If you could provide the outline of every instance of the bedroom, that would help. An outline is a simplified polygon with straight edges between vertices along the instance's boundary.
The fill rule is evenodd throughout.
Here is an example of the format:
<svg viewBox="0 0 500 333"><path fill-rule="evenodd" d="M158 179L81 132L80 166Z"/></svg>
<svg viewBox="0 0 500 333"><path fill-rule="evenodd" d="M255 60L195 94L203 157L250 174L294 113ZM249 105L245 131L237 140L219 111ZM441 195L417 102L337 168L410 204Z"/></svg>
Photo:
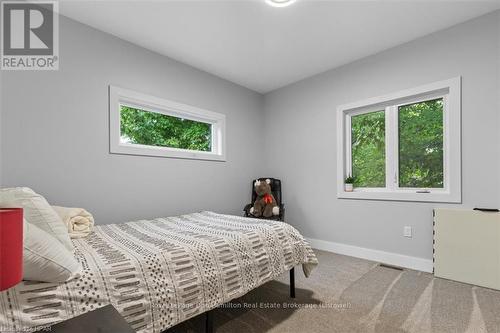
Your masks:
<svg viewBox="0 0 500 333"><path fill-rule="evenodd" d="M246 227L275 237L264 257L275 248L281 261L263 276L257 274L259 254L230 248L236 258L252 256L253 280L239 273L237 296L232 295L230 285L215 288L220 297L203 296L199 313L192 314L176 302L133 308L158 301L146 298L127 305L105 292L108 281L102 276L94 312L71 291L69 306L58 304L69 297L61 293L41 293L33 306L21 291L36 286L26 273L37 274L26 263L28 240L15 242L10 220L2 215L0 276L4 282L24 269L24 280L0 292L0 331L18 331L62 321L69 324L83 314L94 313L98 324L111 324L98 309L111 304L129 327L145 332L202 332L209 328L217 332L496 332L500 324L495 315L500 309L500 254L498 246L499 213L471 210L500 206L500 1L320 1L298 0L271 6L268 1L47 1L44 8L29 1L2 1L2 68L0 72L0 179L3 208L21 207L28 226L46 227L44 218L63 226L71 211L46 206L79 207L90 213L95 226L83 225L82 238L62 236L81 272L66 283L44 282L61 291L87 277L83 261L98 269L108 246L141 264L138 246L152 256L181 249L191 251L199 245L216 251L209 236L225 234L250 242ZM131 131L124 140L125 107L135 122L144 114L182 125L202 132L194 149L191 141L160 143L130 142L145 131ZM272 183L274 200L285 205L271 216L286 222L242 219L244 206L252 203L252 188L258 178L265 187L267 177L281 180ZM402 147L424 141L423 130L408 127L406 138L402 131L404 115L412 116L414 106L434 109L432 143L440 146L423 149L404 160ZM197 258L198 270L182 276L189 281L193 274L208 283L201 270L220 267ZM19 197L24 196L45 208L43 219ZM27 45L47 42L53 53L31 51ZM223 223L223 229L198 230L197 223ZM227 214L239 232L228 230L223 215L214 218L209 214ZM315 262L319 262L306 279L300 265ZM163 309L173 315L165 322L153 320ZM292 245L293 260L284 252L283 237ZM137 275L134 281L147 286L155 280ZM166 219L142 226L127 221ZM190 232L197 232L197 241L180 241ZM45 22L52 22L50 35L38 28ZM163 257L161 273L166 274L171 263ZM361 160L354 158L364 149L372 156ZM405 164L412 178L403 186ZM378 133L359 140L371 128ZM109 242L97 246L97 235ZM31 246L52 246L35 240ZM353 175L353 192L346 180ZM416 173L411 162L423 165ZM444 234L435 232L452 224ZM124 279L132 274L125 272L118 275ZM141 229L142 237L130 234ZM215 281L226 279L220 272ZM294 266L294 280L288 272Z"/></svg>

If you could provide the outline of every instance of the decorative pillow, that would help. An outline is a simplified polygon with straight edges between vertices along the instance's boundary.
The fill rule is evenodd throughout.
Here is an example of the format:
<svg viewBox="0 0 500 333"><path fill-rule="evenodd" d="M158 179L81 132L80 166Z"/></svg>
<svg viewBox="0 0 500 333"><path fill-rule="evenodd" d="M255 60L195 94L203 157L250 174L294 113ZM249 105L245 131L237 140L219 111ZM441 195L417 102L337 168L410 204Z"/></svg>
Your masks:
<svg viewBox="0 0 500 333"><path fill-rule="evenodd" d="M60 217L43 197L29 188L23 187L19 187L15 188L5 188L0 190L0 206L13 205L22 207L24 211L24 218L30 223L45 231L57 239L68 250L73 251L73 245L68 234L66 226Z"/></svg>
<svg viewBox="0 0 500 333"><path fill-rule="evenodd" d="M55 282L60 283L80 276L81 266L75 258L73 254L64 247L55 237L25 220L24 223L24 240L23 263L23 280L29 280L47 282Z"/></svg>

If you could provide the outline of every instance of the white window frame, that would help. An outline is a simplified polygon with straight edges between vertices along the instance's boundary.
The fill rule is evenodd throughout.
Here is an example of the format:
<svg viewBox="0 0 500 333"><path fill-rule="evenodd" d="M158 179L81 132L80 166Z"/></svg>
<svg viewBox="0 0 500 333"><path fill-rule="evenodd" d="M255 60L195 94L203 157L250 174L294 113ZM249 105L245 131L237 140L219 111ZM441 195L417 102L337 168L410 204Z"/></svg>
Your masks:
<svg viewBox="0 0 500 333"><path fill-rule="evenodd" d="M226 157L225 139L226 135L225 128L225 115L196 107L160 98L130 90L110 85L109 90L110 140L110 153L174 158L225 161ZM122 105L131 107L146 111L153 112L210 124L212 129L211 142L212 151L208 152L174 148L168 147L160 147L145 145L126 143L122 143L120 139L120 109Z"/></svg>
<svg viewBox="0 0 500 333"><path fill-rule="evenodd" d="M462 203L461 186L461 76L450 79L432 83L394 93L340 106L337 109L337 197L348 199L389 200L402 201ZM398 176L399 151L398 144L398 106L416 103L443 97L444 104L443 117L444 188L400 188ZM351 117L357 115L375 111L384 111L386 126L385 140L386 150L386 186L382 188L355 188L353 192L345 192L345 177L352 174L351 155Z"/></svg>

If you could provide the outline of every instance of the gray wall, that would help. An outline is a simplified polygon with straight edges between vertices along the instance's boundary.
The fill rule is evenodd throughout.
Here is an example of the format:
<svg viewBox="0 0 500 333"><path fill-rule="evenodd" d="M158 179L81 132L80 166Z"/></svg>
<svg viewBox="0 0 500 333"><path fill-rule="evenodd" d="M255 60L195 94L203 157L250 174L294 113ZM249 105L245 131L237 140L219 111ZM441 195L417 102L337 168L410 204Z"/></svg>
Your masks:
<svg viewBox="0 0 500 333"><path fill-rule="evenodd" d="M60 71L2 72L2 112L1 133L3 186L28 186L41 193L53 204L84 207L94 213L98 223L110 223L140 218L147 218L191 212L206 209L229 213L240 214L243 204L250 200L250 180L260 174L261 164L254 158L260 154L258 147L263 141L263 96L247 89L149 51L65 18L60 19ZM227 162L221 162L115 155L109 154L108 123L108 84L115 85L160 97L177 101L225 114L227 126Z"/></svg>
<svg viewBox="0 0 500 333"><path fill-rule="evenodd" d="M4 71L0 70L0 187L2 186L3 182L3 141L1 135L2 124L3 116L2 118L3 110L3 98L4 100L3 93L3 83L4 83L3 79Z"/></svg>
<svg viewBox="0 0 500 333"><path fill-rule="evenodd" d="M444 204L404 202L345 200L336 198L336 106L343 104L381 95L461 75L463 79L463 137L462 153L463 159L463 207L497 207L500 201L499 124L499 84L498 79L500 55L499 48L499 11L336 69L299 82L266 95L265 104L267 155L267 173L279 176L284 182L284 194L289 222L296 226L307 236L318 239L430 259L432 255L432 208L448 206ZM405 224L414 227L414 235L412 239L402 237Z"/></svg>
<svg viewBox="0 0 500 333"><path fill-rule="evenodd" d="M1 93L0 174L2 186L30 186L56 204L86 207L94 213L99 224L183 213L206 209L240 215L242 204L249 199L249 179L264 174L283 178L288 221L309 237L425 258L432 258L432 208L449 206L442 204L341 200L336 198L336 109L338 105L460 75L463 79L463 207L496 206L500 203L500 107L499 60L500 56L499 13L497 12L302 81L264 96L67 19L61 18L61 62L59 72L4 72L0 73ZM226 163L108 154L108 89L109 83L227 114L227 159ZM414 236L411 240L401 236L405 225L414 226ZM268 149L263 154L264 138Z"/></svg>
<svg viewBox="0 0 500 333"><path fill-rule="evenodd" d="M498 65L497 80L497 85L498 89L497 93L498 101L498 107L499 111L497 132L498 136L498 138L497 142L499 142L500 144L500 64ZM498 22L497 27L499 32L497 34L498 42L497 40L498 52L497 50L500 59L500 9L498 12L497 10L498 18ZM498 165L500 165L500 145L499 143L497 153ZM500 197L499 195L497 206L500 207ZM498 183L498 187L500 190L500 177L499 175ZM500 175L500 170L499 169L496 173Z"/></svg>

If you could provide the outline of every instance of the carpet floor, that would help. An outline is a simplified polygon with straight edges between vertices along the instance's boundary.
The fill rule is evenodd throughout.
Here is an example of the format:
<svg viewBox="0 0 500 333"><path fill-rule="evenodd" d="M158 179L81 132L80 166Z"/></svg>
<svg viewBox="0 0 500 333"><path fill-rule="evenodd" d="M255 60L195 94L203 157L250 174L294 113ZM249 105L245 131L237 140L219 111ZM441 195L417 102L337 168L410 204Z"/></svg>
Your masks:
<svg viewBox="0 0 500 333"><path fill-rule="evenodd" d="M214 311L214 327L216 333L268 332L273 333L294 332L309 333L358 332L381 333L404 332L423 332L446 333L465 332L470 333L491 332L500 332L500 291L493 290L433 277L432 274L409 270L398 270L381 266L374 262L316 250L319 265L310 278L305 278L300 268L296 267L296 299L289 298L288 273L275 281L270 282L225 306ZM198 316L173 328L167 332L183 333L204 332L204 316Z"/></svg>

